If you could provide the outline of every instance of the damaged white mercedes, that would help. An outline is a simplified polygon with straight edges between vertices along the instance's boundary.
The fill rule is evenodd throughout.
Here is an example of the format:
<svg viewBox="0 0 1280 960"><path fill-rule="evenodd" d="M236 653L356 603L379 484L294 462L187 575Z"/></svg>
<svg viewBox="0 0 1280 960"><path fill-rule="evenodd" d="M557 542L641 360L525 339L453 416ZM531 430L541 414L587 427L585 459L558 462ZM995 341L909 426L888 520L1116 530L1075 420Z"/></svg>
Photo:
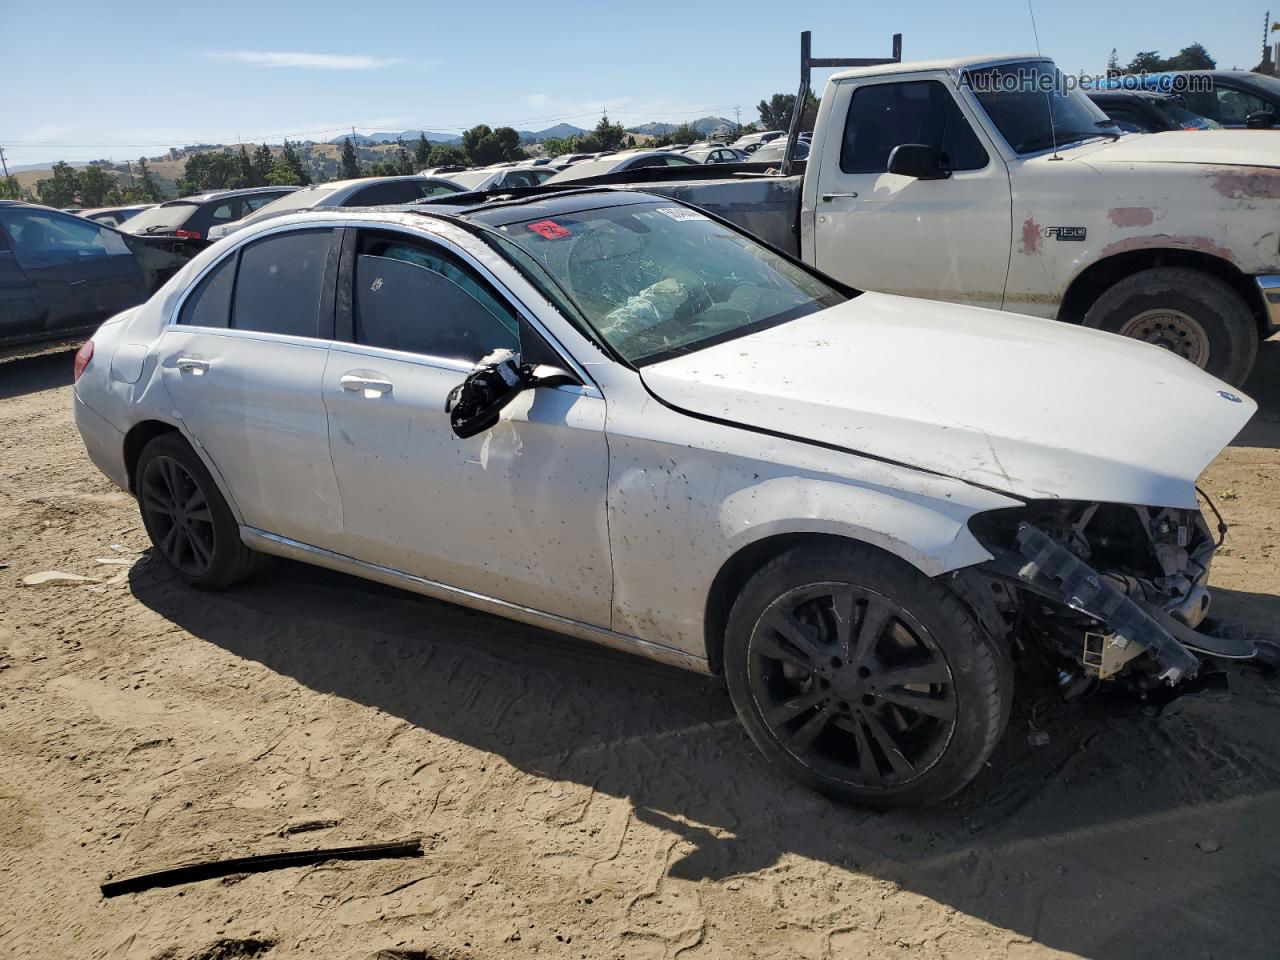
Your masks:
<svg viewBox="0 0 1280 960"><path fill-rule="evenodd" d="M113 481L136 496L156 552L192 587L224 588L257 572L266 554L302 560L724 677L740 720L763 755L795 780L843 800L880 808L936 802L963 788L989 758L1009 718L1015 666L1051 677L1068 697L1102 685L1144 698L1184 687L1209 663L1258 654L1242 634L1208 629L1210 563L1226 527L1201 515L1196 478L1255 412L1254 402L1175 355L1148 344L1048 320L849 289L718 219L665 198L604 189L530 190L389 208L292 216L241 231L201 253L148 302L104 324L76 357L75 414L90 457Z"/></svg>

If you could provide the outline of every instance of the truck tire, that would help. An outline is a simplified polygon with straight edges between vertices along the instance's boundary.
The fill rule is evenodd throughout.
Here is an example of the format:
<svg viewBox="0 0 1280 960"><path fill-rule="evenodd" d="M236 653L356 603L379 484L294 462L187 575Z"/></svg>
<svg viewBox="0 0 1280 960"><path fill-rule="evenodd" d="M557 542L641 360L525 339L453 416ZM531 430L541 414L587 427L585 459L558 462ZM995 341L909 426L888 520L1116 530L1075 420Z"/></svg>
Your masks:
<svg viewBox="0 0 1280 960"><path fill-rule="evenodd" d="M1013 690L1007 650L984 633L970 613L951 591L899 559L865 545L849 543L794 548L762 567L745 585L731 610L725 637L724 664L727 685L739 719L765 757L794 780L838 800L878 809L937 803L961 789L977 774L993 750L1007 722Z"/></svg>
<svg viewBox="0 0 1280 960"><path fill-rule="evenodd" d="M153 438L142 450L136 468L136 491L143 522L155 550L185 583L204 590L219 590L254 575L265 563L265 556L246 547L240 539L238 524L207 468L183 437L173 431Z"/></svg>
<svg viewBox="0 0 1280 960"><path fill-rule="evenodd" d="M1232 385L1241 385L1252 369L1258 349L1258 329L1249 306L1237 292L1217 277L1193 268L1163 267L1144 270L1120 280L1104 292L1086 312L1083 324L1163 346Z"/></svg>

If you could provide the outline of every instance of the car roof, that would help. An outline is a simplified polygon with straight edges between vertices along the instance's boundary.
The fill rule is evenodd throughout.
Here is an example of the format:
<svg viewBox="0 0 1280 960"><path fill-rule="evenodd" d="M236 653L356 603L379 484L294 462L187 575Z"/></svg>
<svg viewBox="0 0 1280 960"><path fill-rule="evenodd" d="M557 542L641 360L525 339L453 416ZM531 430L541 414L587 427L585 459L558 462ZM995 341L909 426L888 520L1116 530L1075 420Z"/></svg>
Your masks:
<svg viewBox="0 0 1280 960"><path fill-rule="evenodd" d="M891 63L874 66L849 69L831 75L830 80L835 81L870 76L909 73L924 71L940 71L957 72L978 67L991 66L1014 62L1052 62L1050 58L1032 53L1010 54Z"/></svg>
<svg viewBox="0 0 1280 960"><path fill-rule="evenodd" d="M319 220L346 219L384 220L404 224L406 214L463 224L473 222L499 227L512 223L575 214L586 210L659 201L674 204L670 199L637 191L598 186L565 185L561 187L533 187L478 191L425 199L418 202L355 208L306 208L252 225L270 229L280 225Z"/></svg>
<svg viewBox="0 0 1280 960"><path fill-rule="evenodd" d="M1144 100L1151 101L1160 101L1177 99L1176 94L1155 90L1140 89L1134 90L1117 88L1111 89L1089 90L1084 92L1092 99L1103 98Z"/></svg>
<svg viewBox="0 0 1280 960"><path fill-rule="evenodd" d="M180 203L203 203L211 200L237 196L250 195L266 192L293 192L304 188L297 186L266 186L260 187L213 190L205 191L177 198L161 205Z"/></svg>

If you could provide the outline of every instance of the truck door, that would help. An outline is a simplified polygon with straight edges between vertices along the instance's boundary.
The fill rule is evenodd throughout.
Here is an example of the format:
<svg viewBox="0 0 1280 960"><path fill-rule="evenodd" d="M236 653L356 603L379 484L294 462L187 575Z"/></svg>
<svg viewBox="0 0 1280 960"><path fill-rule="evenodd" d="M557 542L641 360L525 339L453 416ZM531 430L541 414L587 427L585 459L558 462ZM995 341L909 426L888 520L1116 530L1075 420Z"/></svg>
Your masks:
<svg viewBox="0 0 1280 960"><path fill-rule="evenodd" d="M809 176L816 176L816 189L806 186L806 199L813 213L814 264L824 271L859 288L997 308L1002 306L1011 245L1011 195L1007 168L979 125L973 123L949 86L940 80L893 77L858 78L836 84L828 134L824 136L819 157L810 159ZM889 154L900 144L927 144L945 153L951 176L933 181L887 173Z"/></svg>

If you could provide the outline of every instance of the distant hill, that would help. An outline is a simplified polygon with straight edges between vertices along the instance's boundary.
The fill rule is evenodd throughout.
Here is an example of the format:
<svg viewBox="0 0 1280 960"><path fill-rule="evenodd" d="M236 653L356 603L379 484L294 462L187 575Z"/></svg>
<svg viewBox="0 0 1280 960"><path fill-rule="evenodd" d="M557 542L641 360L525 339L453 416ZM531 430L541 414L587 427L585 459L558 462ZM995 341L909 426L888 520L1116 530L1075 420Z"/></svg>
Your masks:
<svg viewBox="0 0 1280 960"><path fill-rule="evenodd" d="M460 135L439 132L416 130L406 130L398 132L377 132L369 134L341 135L326 142L330 144L340 145L348 138L352 139L353 144L357 146L370 146L397 142L398 138L410 143L417 140L422 134L432 143L458 143L461 139Z"/></svg>
<svg viewBox="0 0 1280 960"><path fill-rule="evenodd" d="M703 136L709 136L732 133L736 126L733 121L722 117L706 116L690 122L693 127ZM671 133L681 125L665 122L650 122L629 128L627 132L638 133L658 137Z"/></svg>
<svg viewBox="0 0 1280 960"><path fill-rule="evenodd" d="M567 123L563 122L539 131L518 130L522 142L539 142L551 138L566 138L583 134L589 132L583 128Z"/></svg>

